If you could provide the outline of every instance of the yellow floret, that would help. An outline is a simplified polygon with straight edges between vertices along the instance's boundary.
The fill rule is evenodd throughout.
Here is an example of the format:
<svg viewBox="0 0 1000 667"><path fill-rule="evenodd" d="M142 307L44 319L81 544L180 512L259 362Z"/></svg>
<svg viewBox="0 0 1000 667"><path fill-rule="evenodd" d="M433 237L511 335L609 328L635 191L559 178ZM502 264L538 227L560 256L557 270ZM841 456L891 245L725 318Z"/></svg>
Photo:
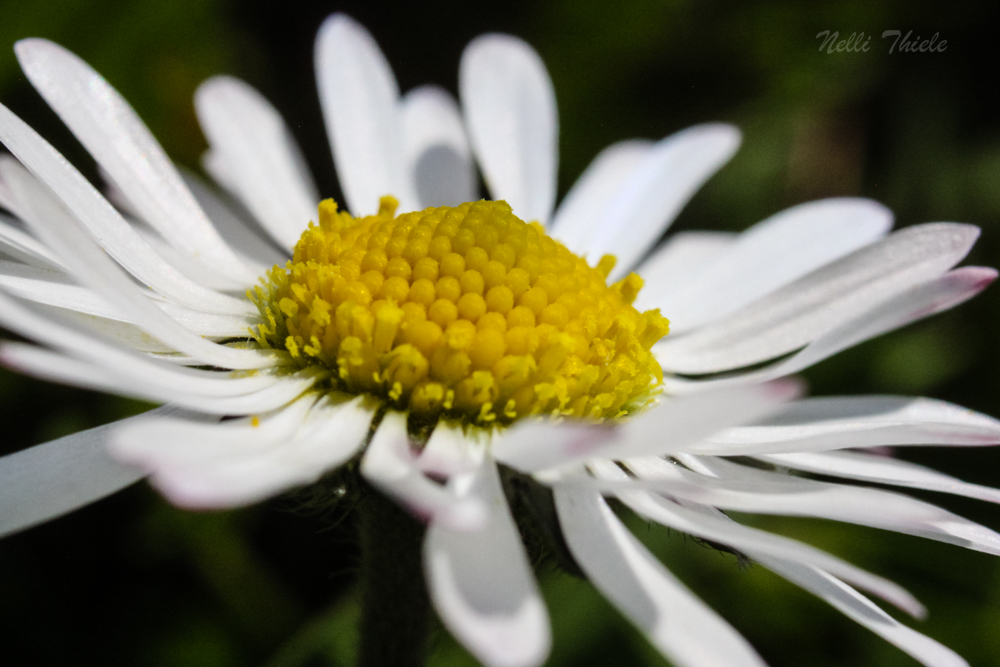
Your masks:
<svg viewBox="0 0 1000 667"><path fill-rule="evenodd" d="M255 334L262 346L286 351L301 366L322 365L332 370L334 388L342 391L370 394L421 419L433 420L445 416L484 426L504 425L528 414L549 414L603 420L631 413L647 404L662 381L662 371L649 349L669 331L669 322L655 310L639 313L632 305L643 283L635 273L610 286L605 282L616 260L607 254L593 267L544 233L540 225L519 220L504 201L482 201L395 215L396 200L384 197L377 215L357 219L339 210L331 199L319 203L318 224L309 223L286 267L273 267L263 284L249 293L264 321Z"/></svg>

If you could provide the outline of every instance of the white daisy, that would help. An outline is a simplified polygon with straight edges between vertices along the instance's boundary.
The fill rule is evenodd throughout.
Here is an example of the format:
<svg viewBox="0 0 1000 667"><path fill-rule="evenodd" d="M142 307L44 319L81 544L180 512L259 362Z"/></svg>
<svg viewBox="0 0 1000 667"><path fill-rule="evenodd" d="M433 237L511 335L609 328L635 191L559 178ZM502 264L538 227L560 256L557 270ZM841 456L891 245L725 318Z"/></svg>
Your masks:
<svg viewBox="0 0 1000 667"><path fill-rule="evenodd" d="M763 662L741 636L674 578L623 525L604 500L608 495L652 521L737 550L823 599L927 665L966 664L947 648L897 622L856 590L864 590L918 617L923 607L900 587L807 545L741 525L722 510L829 518L1000 553L1000 535L919 500L855 484L813 480L809 475L948 492L998 503L1000 492L861 449L891 445L984 445L1000 443L1000 421L937 400L889 396L798 399L799 384L785 376L873 336L951 307L978 293L997 276L993 269L957 266L979 235L971 225L935 222L890 233L892 213L871 200L831 199L790 208L738 235L684 232L649 253L693 192L737 150L739 131L727 125L695 126L657 142L624 141L601 152L555 211L557 114L552 84L537 54L517 38L487 34L468 46L460 68L461 109L443 89L423 86L400 97L392 72L370 34L344 15L324 23L315 48L318 85L339 178L351 216L320 200L281 116L249 85L225 76L200 87L195 104L210 145L204 167L254 218L245 221L195 178L180 174L130 107L107 82L71 53L43 39L18 42L16 54L29 80L93 155L107 177L114 206L24 122L0 106L0 138L14 156L0 160L0 203L15 216L0 220L0 289L0 323L45 347L9 342L0 348L3 363L40 377L168 404L141 416L0 458L0 532L9 533L59 515L146 477L174 503L188 508L241 506L313 481L359 454L361 476L427 522L423 561L431 600L453 635L486 665L539 665L549 653L548 618L503 491L498 462L550 487L562 534L575 562L599 590L677 665L759 665ZM474 155L496 202L477 202Z"/></svg>

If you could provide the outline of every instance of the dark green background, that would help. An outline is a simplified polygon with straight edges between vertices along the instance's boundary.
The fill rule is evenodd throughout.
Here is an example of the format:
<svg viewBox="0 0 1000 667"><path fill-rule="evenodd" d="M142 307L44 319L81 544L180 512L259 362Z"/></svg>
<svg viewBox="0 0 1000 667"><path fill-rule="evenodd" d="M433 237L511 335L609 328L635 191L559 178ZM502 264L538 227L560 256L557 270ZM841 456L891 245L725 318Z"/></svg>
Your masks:
<svg viewBox="0 0 1000 667"><path fill-rule="evenodd" d="M173 0L24 2L0 1L0 98L93 177L94 165L24 80L9 48L19 37L42 36L58 41L88 60L130 100L177 162L195 168L205 145L190 105L194 88L207 76L225 71L245 78L265 93L285 115L310 160L323 195L339 197L313 84L312 39L322 19L334 10L346 10L372 30L394 67L402 89L433 81L455 91L458 60L464 44L483 31L509 31L538 48L553 76L560 108L560 191L565 191L598 150L612 141L636 136L659 138L696 122L719 120L737 123L746 134L743 149L682 213L675 227L739 230L793 203L831 195L865 195L891 206L900 226L935 220L974 222L984 229L971 263L1000 265L1000 88L997 83L999 13L994 3L832 2L555 1L482 4L464 2L244 2ZM353 649L353 578L357 555L350 518L304 511L297 499L278 499L248 510L210 514L181 513L142 483L103 502L0 543L0 663L11 665L279 666L349 664ZM915 665L907 656L776 577L677 535L636 523L633 527L683 580L744 633L772 665ZM1000 416L997 340L1000 330L1000 291L995 287L962 308L843 353L806 373L815 394L875 392L930 395ZM1000 665L1000 560L954 547L825 522L766 518L753 523L811 542L906 585L930 607L930 620L915 626L962 653L973 665ZM587 584L544 567L541 576L555 628L552 665L653 665L665 663ZM41 383L0 370L5 453L140 410L140 404ZM1000 452L924 449L900 454L979 483L1000 485ZM945 53L888 54L887 28L948 41ZM868 53L819 53L821 30L872 35ZM999 529L1000 507L927 495L945 506ZM471 661L440 628L433 634L433 665L469 665Z"/></svg>

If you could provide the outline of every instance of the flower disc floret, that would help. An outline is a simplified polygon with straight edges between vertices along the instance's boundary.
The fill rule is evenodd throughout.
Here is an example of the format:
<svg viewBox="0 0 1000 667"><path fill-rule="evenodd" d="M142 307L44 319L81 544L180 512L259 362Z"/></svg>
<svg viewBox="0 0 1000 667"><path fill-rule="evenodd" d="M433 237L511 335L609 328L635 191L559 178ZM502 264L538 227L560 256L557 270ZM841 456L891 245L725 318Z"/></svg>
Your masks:
<svg viewBox="0 0 1000 667"><path fill-rule="evenodd" d="M319 224L311 223L296 245L292 260L284 267L275 266L250 294L265 321L253 334L262 346L286 351L299 366L322 365L332 370L333 389L372 395L419 418L452 417L473 424L507 424L524 415L548 413L599 420L623 416L646 405L662 381L662 371L649 348L668 332L669 323L656 309L641 314L631 305L643 283L635 273L610 286L606 282L615 260L606 254L594 268L546 234L540 225L519 220L504 201L482 201L395 215L396 199L384 197L377 214L358 219L338 210L332 199L319 203Z"/></svg>

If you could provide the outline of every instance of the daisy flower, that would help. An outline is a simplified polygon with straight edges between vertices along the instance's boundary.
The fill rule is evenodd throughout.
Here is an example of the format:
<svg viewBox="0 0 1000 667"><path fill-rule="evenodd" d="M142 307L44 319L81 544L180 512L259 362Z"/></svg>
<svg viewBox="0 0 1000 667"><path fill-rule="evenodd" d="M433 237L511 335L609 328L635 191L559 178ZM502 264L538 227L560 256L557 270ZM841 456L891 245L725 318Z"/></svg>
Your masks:
<svg viewBox="0 0 1000 667"><path fill-rule="evenodd" d="M899 586L810 546L740 524L724 511L824 518L890 530L999 554L1000 535L925 502L858 482L932 490L999 502L1000 492L865 450L898 445L978 446L1000 443L1000 421L937 400L894 396L804 398L792 374L854 344L951 307L978 293L997 276L991 268L957 267L978 237L977 227L937 222L890 232L892 214L872 200L832 199L791 207L739 234L681 233L654 247L689 198L738 149L739 132L726 124L698 125L656 142L626 141L603 150L556 209L557 117L553 86L536 52L515 37L487 34L470 43L461 60L459 105L441 88L427 86L401 96L390 68L371 36L351 19L335 14L321 27L315 50L319 93L346 207L320 198L283 120L263 97L242 81L222 76L203 83L194 102L210 147L203 166L240 206L235 208L196 178L178 171L126 101L88 65L57 45L36 38L16 44L24 74L98 162L108 182L108 199L22 120L0 106L0 139L13 155L0 159L0 204L11 213L0 221L0 323L38 345L8 341L0 349L3 364L43 378L166 404L145 414L0 458L0 531L8 533L59 515L145 477L177 506L203 509L242 506L311 482L342 465L424 522L423 570L433 607L453 635L487 666L539 665L550 651L549 622L508 499L514 486L533 485L529 500L558 517L556 535L584 575L676 665L762 665L749 643L685 587L628 531L606 500L610 497L645 518L744 554L824 600L928 666L965 665L951 650L901 624L864 596L862 590L919 618L923 607ZM476 163L493 200L479 200Z"/></svg>

